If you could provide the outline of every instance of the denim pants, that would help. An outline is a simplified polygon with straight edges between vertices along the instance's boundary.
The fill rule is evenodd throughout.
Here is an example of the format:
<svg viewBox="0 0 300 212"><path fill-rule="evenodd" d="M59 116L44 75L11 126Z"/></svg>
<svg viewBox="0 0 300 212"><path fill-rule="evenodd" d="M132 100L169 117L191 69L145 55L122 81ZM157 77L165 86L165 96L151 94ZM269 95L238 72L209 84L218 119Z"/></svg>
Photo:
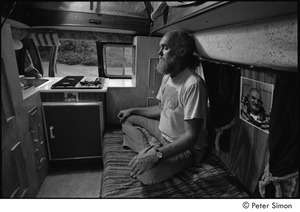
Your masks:
<svg viewBox="0 0 300 212"><path fill-rule="evenodd" d="M141 151L148 151L152 148L162 146L171 143L163 138L159 129L159 121L140 116L134 116L136 115L130 116L122 126L122 129L125 134L124 138L123 147L125 148L129 148L138 153ZM161 160L150 169L147 170L140 175L137 176L137 179L141 181L144 184L153 184L161 182L169 178L193 165L194 163L203 158L196 157L192 150L187 150L180 154L170 158ZM140 126L147 130L156 140L149 142L142 138L143 134L134 126Z"/></svg>

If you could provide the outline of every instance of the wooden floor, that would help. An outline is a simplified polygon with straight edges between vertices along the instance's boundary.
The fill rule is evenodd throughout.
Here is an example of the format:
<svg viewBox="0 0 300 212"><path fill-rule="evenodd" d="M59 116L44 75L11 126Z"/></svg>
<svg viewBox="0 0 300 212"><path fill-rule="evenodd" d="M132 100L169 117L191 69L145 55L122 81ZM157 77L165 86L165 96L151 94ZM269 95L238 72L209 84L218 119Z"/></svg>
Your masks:
<svg viewBox="0 0 300 212"><path fill-rule="evenodd" d="M48 174L36 198L95 198L99 198L100 194L101 181L102 175L102 167L98 165L97 166L93 165L77 164L68 165L65 164L61 166L51 166Z"/></svg>

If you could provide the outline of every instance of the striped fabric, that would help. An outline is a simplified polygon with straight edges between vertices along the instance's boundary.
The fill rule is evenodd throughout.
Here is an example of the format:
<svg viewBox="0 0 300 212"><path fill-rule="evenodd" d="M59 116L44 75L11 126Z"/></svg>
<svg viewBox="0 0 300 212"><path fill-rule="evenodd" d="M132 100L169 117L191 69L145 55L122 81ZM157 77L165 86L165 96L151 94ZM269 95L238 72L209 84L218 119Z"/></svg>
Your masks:
<svg viewBox="0 0 300 212"><path fill-rule="evenodd" d="M110 130L104 136L104 146L103 155L104 169L102 179L102 184L100 194L100 198L245 198L249 197L248 193L245 190L224 166L222 162L214 155L209 155L204 161L185 171L163 182L152 185L144 185L139 181L130 177L130 171L128 164L131 159L135 154L133 151L123 149L122 145L123 135L124 135L122 131L117 131Z"/></svg>
<svg viewBox="0 0 300 212"><path fill-rule="evenodd" d="M60 42L57 33L32 33L31 36L36 46L60 46Z"/></svg>

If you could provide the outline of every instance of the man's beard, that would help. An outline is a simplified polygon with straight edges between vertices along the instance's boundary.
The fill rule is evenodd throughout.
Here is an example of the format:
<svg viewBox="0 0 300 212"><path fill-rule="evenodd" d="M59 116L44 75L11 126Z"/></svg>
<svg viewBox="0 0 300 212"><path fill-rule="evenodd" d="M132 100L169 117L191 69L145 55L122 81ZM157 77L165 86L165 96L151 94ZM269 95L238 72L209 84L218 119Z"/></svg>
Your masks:
<svg viewBox="0 0 300 212"><path fill-rule="evenodd" d="M260 106L255 105L251 105L250 107L251 111L252 114L257 115L259 114L260 110Z"/></svg>
<svg viewBox="0 0 300 212"><path fill-rule="evenodd" d="M159 58L159 63L157 64L156 69L158 72L165 75L170 74L170 73L174 66L174 62L175 62L173 58L168 60L161 58L160 60Z"/></svg>

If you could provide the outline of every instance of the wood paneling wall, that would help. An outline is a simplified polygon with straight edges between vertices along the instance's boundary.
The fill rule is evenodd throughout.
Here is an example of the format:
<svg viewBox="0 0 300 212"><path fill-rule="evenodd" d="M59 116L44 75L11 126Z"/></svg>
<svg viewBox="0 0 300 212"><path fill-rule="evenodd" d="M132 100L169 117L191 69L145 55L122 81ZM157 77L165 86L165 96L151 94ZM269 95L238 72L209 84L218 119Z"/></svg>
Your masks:
<svg viewBox="0 0 300 212"><path fill-rule="evenodd" d="M244 67L255 67L250 69L241 68L241 76L262 82L274 85L276 79L275 74L276 70L296 72L298 68L297 39L297 19L295 14L258 20L252 23L231 25L200 31L194 33L198 50L201 56L225 62L239 64ZM236 111L236 117L237 123L232 127L229 152L215 151L215 152L230 170L235 177L253 193L264 171L266 159L266 151L268 150L269 134L247 123L239 118L239 111ZM265 68L254 68L256 67L267 67Z"/></svg>
<svg viewBox="0 0 300 212"><path fill-rule="evenodd" d="M263 174L265 166L266 160L266 152L268 149L268 142L269 134L244 121L239 118L239 111L237 111L236 116L237 123L232 127L230 143L230 150L226 153L221 151L217 152L216 149L214 152L225 164L229 169L234 176L245 186L246 186L251 193L254 192L258 182ZM246 69L242 68L241 71L241 75L248 78L259 81L271 84L275 84L276 77L271 71L267 71Z"/></svg>

